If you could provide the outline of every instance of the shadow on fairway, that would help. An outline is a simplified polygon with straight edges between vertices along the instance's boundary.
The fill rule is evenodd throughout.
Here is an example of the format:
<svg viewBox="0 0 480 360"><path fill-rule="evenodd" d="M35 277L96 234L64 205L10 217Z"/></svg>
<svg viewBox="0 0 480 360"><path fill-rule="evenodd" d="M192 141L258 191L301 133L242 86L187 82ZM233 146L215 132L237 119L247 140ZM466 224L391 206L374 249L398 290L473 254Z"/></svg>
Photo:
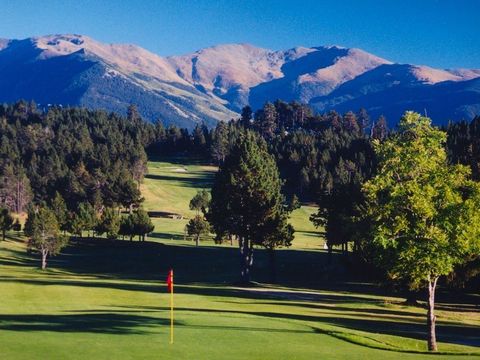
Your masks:
<svg viewBox="0 0 480 360"><path fill-rule="evenodd" d="M148 174L145 175L145 178L155 180L159 180L169 182L170 186L174 186L196 188L210 188L212 184L214 176L213 172L203 171L196 171L192 172L184 172L185 176L168 175Z"/></svg>
<svg viewBox="0 0 480 360"><path fill-rule="evenodd" d="M148 235L150 239L151 238L165 240L182 240L184 239L184 235L168 233L159 232L155 232L153 233Z"/></svg>
<svg viewBox="0 0 480 360"><path fill-rule="evenodd" d="M426 324L421 315L405 311L382 309L355 309L355 303L382 305L382 297L370 298L361 295L386 295L386 290L365 282L345 281L349 277L341 275L333 279L324 280L323 273L327 259L327 253L316 251L282 250L277 253L277 276L280 281L272 290L260 291L224 286L238 280L238 249L234 247L167 245L155 242L135 242L100 239L77 239L72 242L62 255L50 260L49 265L56 270L62 270L68 273L37 272L38 278L0 277L0 282L14 282L38 285L59 285L165 293L165 280L168 269L175 268L177 295L190 294L230 298L232 302L236 299L259 299L267 305L280 305L309 307L316 315L300 315L292 313L229 311L182 308L176 310L182 311L242 314L284 320L297 320L328 324L344 328L416 339L425 339ZM165 320L113 311L106 313L63 315L0 315L0 329L15 330L83 331L88 332L134 333L139 328L163 324ZM438 341L457 344L479 346L479 328L462 324L445 324L440 321L438 325ZM255 254L254 280L268 283L269 265L266 252L258 249ZM1 259L3 266L21 266L30 267L38 261L19 251L10 251L8 259ZM474 309L478 301L478 296L465 296L461 298L463 304L457 304L460 300L442 305L439 293L439 306ZM293 293L279 289L277 285L301 289L329 290L325 293L299 290ZM340 263L342 255L334 254L334 262ZM153 311L166 311L165 308L144 308ZM143 308L131 308L132 313ZM88 279L75 278L81 274ZM407 319L397 316L412 317Z"/></svg>
<svg viewBox="0 0 480 360"><path fill-rule="evenodd" d="M139 330L139 327L154 327L160 325L170 325L170 319L155 318L131 314L109 312L107 313L80 314L66 315L0 315L0 330L23 331L45 331L68 332L84 332L114 334L141 334L148 332L145 330ZM182 322L176 321L175 325L182 325Z"/></svg>
<svg viewBox="0 0 480 360"><path fill-rule="evenodd" d="M371 314L373 319L366 318L365 314L360 314L361 318L346 318L340 311L337 316L333 317L334 313L328 312L330 316L318 315L304 315L288 313L246 311L188 308L176 307L176 311L178 311L226 314L247 315L274 319L306 321L312 323L321 323L353 330L397 336L419 340L426 340L426 329L425 322L420 320L408 321L396 319L387 320L387 318L382 319L374 313ZM468 325L461 323L453 323L449 324L437 324L437 340L441 342L450 343L459 345L480 346L480 336L478 327ZM156 310L160 312L168 311L169 307L148 307L137 307L136 309L142 311L146 310L149 311ZM317 329L316 332L323 333L323 331Z"/></svg>

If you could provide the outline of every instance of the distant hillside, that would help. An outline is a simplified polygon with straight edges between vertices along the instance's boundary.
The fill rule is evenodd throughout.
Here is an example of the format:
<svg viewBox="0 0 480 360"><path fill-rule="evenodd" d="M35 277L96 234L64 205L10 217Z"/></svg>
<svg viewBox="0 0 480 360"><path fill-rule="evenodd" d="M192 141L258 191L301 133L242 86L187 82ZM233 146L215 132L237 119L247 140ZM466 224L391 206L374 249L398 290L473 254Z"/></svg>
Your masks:
<svg viewBox="0 0 480 360"><path fill-rule="evenodd" d="M310 48L300 47L284 51L273 51L244 44L219 45L182 56L160 57L134 45L103 44L83 35L51 35L43 37L15 40L0 39L0 102L12 102L22 98L44 104L78 105L124 113L129 104L135 103L144 117L150 120L162 119L166 125L172 123L189 128L202 121L213 127L216 122L236 117L243 106L250 104L255 110L268 101L279 99L309 103L315 109L322 112L334 109L341 112L365 107L373 117L383 114L394 124L405 110L425 111L438 123L444 123L450 119L470 119L480 112L479 70L458 69L444 70L405 64L396 64L358 49L348 49L335 46Z"/></svg>

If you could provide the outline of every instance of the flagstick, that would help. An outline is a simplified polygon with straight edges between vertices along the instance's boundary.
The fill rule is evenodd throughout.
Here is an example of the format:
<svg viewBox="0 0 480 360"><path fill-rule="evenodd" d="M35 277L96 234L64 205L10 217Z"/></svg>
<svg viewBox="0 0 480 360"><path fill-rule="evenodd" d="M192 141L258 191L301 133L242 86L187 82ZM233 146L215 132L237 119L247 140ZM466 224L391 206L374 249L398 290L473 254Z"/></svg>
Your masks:
<svg viewBox="0 0 480 360"><path fill-rule="evenodd" d="M171 290L170 303L171 307L170 326L170 344L173 344L173 335L174 337L173 330L173 291L174 287L173 280L173 271L172 274L172 279Z"/></svg>

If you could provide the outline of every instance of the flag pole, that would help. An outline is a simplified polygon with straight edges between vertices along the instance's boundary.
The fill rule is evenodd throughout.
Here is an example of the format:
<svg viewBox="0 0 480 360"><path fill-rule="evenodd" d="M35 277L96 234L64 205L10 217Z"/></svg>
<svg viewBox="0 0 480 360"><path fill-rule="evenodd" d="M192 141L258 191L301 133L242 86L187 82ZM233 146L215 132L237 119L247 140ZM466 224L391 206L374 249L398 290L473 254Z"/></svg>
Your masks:
<svg viewBox="0 0 480 360"><path fill-rule="evenodd" d="M170 316L170 344L173 344L174 337L173 328L173 319L174 321L173 315L174 317L173 310L173 291L174 287L173 276L173 270L171 270L171 282L170 301Z"/></svg>

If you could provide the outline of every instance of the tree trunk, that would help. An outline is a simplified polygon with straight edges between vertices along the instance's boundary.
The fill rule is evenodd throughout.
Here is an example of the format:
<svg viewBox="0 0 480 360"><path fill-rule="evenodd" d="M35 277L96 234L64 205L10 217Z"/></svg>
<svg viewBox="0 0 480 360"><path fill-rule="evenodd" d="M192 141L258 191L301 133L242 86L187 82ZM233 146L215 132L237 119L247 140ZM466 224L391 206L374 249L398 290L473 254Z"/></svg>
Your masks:
<svg viewBox="0 0 480 360"><path fill-rule="evenodd" d="M428 351L437 351L436 333L435 328L436 317L434 313L435 297L435 291L438 277L436 277L428 282L428 309L427 314L428 336Z"/></svg>
<svg viewBox="0 0 480 360"><path fill-rule="evenodd" d="M270 264L270 280L272 284L276 283L276 253L274 248L269 248L268 250L269 254Z"/></svg>
<svg viewBox="0 0 480 360"><path fill-rule="evenodd" d="M41 253L42 257L41 268L43 270L45 270L47 266L47 256L48 252L46 250L42 250Z"/></svg>
<svg viewBox="0 0 480 360"><path fill-rule="evenodd" d="M418 296L417 292L412 290L407 290L405 304L411 306L418 306L417 296Z"/></svg>
<svg viewBox="0 0 480 360"><path fill-rule="evenodd" d="M331 264L332 260L332 255L333 247L332 245L327 243L328 253L328 264Z"/></svg>
<svg viewBox="0 0 480 360"><path fill-rule="evenodd" d="M199 240L200 236L198 233L195 238L196 245L198 248L199 244Z"/></svg>
<svg viewBox="0 0 480 360"><path fill-rule="evenodd" d="M5 241L6 237L6 230L4 229L2 229L2 240Z"/></svg>
<svg viewBox="0 0 480 360"><path fill-rule="evenodd" d="M247 285L250 281L250 274L251 266L253 262L253 250L250 245L250 241L247 239L239 237L239 246L241 258L241 282Z"/></svg>

